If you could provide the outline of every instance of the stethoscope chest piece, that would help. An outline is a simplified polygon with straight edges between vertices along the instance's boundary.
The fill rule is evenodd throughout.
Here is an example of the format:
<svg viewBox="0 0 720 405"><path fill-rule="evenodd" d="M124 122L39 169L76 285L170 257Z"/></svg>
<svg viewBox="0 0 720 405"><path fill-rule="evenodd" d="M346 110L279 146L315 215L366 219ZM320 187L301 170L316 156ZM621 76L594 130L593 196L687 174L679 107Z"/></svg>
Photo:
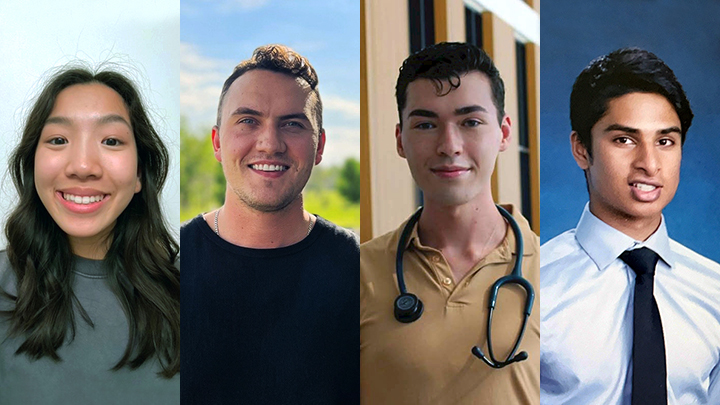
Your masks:
<svg viewBox="0 0 720 405"><path fill-rule="evenodd" d="M410 293L404 293L397 297L394 303L394 313L395 317L399 322L406 323L410 323L419 319L423 312L424 308L422 301L415 295Z"/></svg>
<svg viewBox="0 0 720 405"><path fill-rule="evenodd" d="M492 287L488 308L487 336L488 356L477 346L472 348L472 353L491 367L499 369L513 363L523 361L528 358L527 352L517 353L524 334L534 301L534 291L532 285L522 277L523 237L517 222L513 219L512 215L500 206L495 206L511 227L516 241L516 258L511 274L496 281ZM492 347L492 335L491 331L493 315L499 290L504 284L518 284L526 291L526 301L523 313L524 317L521 329L512 350L505 360L497 359L494 355ZM398 287L400 294L394 302L394 315L398 322L405 323L410 323L419 319L423 312L423 304L417 296L407 291L404 280L403 269L403 255L407 245L408 239L422 212L421 207L408 221L403 230L399 239L396 255L396 272Z"/></svg>

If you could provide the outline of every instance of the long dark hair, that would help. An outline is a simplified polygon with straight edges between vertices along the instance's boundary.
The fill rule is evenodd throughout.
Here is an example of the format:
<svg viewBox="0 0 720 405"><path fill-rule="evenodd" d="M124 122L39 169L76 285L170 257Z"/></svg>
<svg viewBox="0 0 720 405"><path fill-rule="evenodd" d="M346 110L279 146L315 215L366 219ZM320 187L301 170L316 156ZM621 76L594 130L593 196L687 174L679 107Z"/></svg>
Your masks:
<svg viewBox="0 0 720 405"><path fill-rule="evenodd" d="M7 255L17 280L17 295L3 294L15 301L14 309L3 312L10 317L10 335L26 338L15 354L24 353L34 360L47 356L60 362L57 351L67 338L73 340L75 333L74 306L85 321L92 325L92 321L80 304L72 289L74 279L72 250L67 236L52 219L36 192L34 180L34 160L40 134L60 92L71 85L100 83L116 91L122 98L128 111L137 147L138 164L142 187L117 219L105 259L110 287L119 300L128 320L129 338L124 354L112 370L128 367L134 369L156 356L162 368L160 375L169 378L179 372L180 356L179 271L174 264L178 257L179 246L170 234L164 221L159 201L159 196L167 175L169 159L167 150L151 123L138 92L133 83L120 73L109 71L94 72L86 68L64 68L52 76L36 100L26 121L21 140L10 159L10 174L19 195L18 203L8 219L5 229L8 242Z"/></svg>

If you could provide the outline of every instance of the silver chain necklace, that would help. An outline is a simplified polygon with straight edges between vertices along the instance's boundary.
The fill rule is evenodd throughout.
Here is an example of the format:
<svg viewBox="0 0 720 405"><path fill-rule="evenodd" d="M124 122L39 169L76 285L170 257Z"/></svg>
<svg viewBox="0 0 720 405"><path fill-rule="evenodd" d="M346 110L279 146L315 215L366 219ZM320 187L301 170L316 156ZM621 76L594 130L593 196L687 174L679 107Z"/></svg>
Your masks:
<svg viewBox="0 0 720 405"><path fill-rule="evenodd" d="M219 233L218 223L219 213L220 210L218 209L215 214L214 217L214 231L216 235L220 236ZM306 235L307 236L310 234L315 222L310 218L308 229Z"/></svg>

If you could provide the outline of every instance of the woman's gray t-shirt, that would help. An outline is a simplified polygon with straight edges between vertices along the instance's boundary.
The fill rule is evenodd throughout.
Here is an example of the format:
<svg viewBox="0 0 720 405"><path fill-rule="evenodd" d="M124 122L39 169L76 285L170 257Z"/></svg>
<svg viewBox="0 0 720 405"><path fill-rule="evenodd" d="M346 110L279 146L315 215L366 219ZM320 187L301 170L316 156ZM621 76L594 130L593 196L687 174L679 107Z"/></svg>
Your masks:
<svg viewBox="0 0 720 405"><path fill-rule="evenodd" d="M128 339L128 327L127 318L118 300L108 286L104 262L76 257L75 262L73 291L94 324L92 328L75 310L76 336L71 342L69 331L64 345L57 350L62 361L56 362L46 356L38 360L32 360L25 354L16 355L15 352L24 340L23 336L12 338L8 337L9 323L7 316L0 315L0 404L179 404L179 374L168 380L156 374L160 369L156 359L151 359L134 371L126 367L118 371L111 370L123 355ZM16 280L5 251L0 251L0 288L12 295L16 293ZM0 310L13 309L14 303L0 294Z"/></svg>

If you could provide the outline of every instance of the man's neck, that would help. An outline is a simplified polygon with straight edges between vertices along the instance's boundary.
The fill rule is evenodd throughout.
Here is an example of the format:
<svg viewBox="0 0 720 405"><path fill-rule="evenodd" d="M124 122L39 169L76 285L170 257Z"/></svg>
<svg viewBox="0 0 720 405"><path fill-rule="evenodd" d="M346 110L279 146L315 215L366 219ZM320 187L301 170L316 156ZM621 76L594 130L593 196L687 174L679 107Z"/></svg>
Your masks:
<svg viewBox="0 0 720 405"><path fill-rule="evenodd" d="M315 218L303 208L302 194L287 206L280 210L272 212L264 212L256 210L242 203L233 195L227 195L224 205L219 209L218 218L218 231L220 237L233 244L244 247L260 249L267 249L278 248L292 245L301 241L308 235L310 227ZM215 210L204 215L204 219L211 228L215 229Z"/></svg>
<svg viewBox="0 0 720 405"><path fill-rule="evenodd" d="M589 208L591 213L596 217L610 226L637 241L645 241L656 232L660 225L661 221L661 214L654 216L645 218L637 217L630 217L630 216L601 211L595 208L591 201Z"/></svg>
<svg viewBox="0 0 720 405"><path fill-rule="evenodd" d="M418 232L422 244L440 250L450 265L457 282L476 264L485 257L504 240L507 230L507 224L497 209L490 195L459 206L443 206L427 200L418 224Z"/></svg>

